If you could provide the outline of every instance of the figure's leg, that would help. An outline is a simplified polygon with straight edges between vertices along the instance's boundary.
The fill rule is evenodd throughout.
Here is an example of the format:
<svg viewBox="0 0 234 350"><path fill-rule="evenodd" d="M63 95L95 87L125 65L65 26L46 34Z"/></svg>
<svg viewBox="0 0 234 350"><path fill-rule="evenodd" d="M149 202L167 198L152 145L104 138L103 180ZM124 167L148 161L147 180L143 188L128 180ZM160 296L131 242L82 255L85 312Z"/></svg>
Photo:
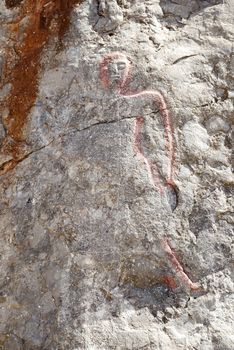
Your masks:
<svg viewBox="0 0 234 350"><path fill-rule="evenodd" d="M184 271L183 268L180 263L176 257L169 244L167 239L163 239L162 241L162 245L163 249L166 254L177 277L183 284L184 285L191 290L198 290L201 288L200 287L199 283L195 283L190 280L190 279Z"/></svg>
<svg viewBox="0 0 234 350"><path fill-rule="evenodd" d="M157 169L155 167L145 155L142 149L141 140L141 130L144 123L144 117L139 117L135 119L134 142L134 149L136 153L145 163L149 178L152 184L157 191L162 195L164 191L159 179L155 174ZM167 240L168 239L162 239L162 246L163 250L166 255L177 278L184 286L190 290L196 290L200 289L200 285L197 283L193 283L184 271L183 268L172 250ZM176 286L176 282L166 276L165 283L173 288L177 287ZM174 183L172 180L172 175L167 182L167 187L173 189L175 188ZM173 209L177 206L177 202L176 202ZM177 201L177 195L176 198Z"/></svg>

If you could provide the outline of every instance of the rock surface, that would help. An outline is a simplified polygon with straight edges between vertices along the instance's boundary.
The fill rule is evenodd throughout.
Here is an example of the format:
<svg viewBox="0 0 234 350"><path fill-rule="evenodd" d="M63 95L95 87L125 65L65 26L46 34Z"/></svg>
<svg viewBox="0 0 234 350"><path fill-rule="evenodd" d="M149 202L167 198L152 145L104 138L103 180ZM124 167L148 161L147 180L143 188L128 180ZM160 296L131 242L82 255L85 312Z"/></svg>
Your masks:
<svg viewBox="0 0 234 350"><path fill-rule="evenodd" d="M51 1L12 1L0 2L0 179L0 257L1 261L0 288L0 349L13 350L110 350L154 349L173 350L232 350L234 342L233 221L232 127L233 122L234 70L233 31L234 1L162 0L119 0Z"/></svg>

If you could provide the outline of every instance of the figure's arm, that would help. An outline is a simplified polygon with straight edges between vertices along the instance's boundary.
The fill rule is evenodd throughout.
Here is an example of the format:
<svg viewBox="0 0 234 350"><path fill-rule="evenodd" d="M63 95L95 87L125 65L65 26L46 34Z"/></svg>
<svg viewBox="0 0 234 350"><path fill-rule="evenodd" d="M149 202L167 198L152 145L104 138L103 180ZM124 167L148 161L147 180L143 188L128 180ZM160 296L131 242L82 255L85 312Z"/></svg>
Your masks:
<svg viewBox="0 0 234 350"><path fill-rule="evenodd" d="M159 91L153 90L147 90L135 94L123 95L126 99L145 97L150 99L154 99L156 105L159 110L165 132L165 137L167 154L169 159L169 164L167 176L167 180L166 181L168 185L174 185L174 165L175 159L174 142L174 138L172 125L171 120L167 106L163 96ZM137 119L137 126L136 130L138 130L138 135L140 132L141 126L143 122L142 118ZM139 149L139 135L135 141L135 148L137 148L136 145L137 143Z"/></svg>
<svg viewBox="0 0 234 350"><path fill-rule="evenodd" d="M155 102L159 110L161 118L164 126L166 143L166 147L169 160L169 165L167 177L167 182L170 186L174 184L174 178L173 180L174 174L175 150L174 149L174 138L172 125L170 115L165 101L163 96L160 92L154 91L153 94L155 98Z"/></svg>

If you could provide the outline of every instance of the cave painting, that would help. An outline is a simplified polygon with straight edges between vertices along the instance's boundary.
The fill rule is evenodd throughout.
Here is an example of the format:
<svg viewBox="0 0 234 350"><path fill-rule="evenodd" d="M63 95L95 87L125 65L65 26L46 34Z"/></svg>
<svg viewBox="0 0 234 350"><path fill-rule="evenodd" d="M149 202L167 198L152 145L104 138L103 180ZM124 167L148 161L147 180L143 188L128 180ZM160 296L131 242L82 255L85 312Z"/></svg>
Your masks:
<svg viewBox="0 0 234 350"><path fill-rule="evenodd" d="M142 161L148 173L148 178L155 190L162 196L165 194L167 188L175 188L174 180L175 166L175 153L173 129L168 109L162 93L156 90L146 90L132 93L127 90L127 85L130 79L131 73L131 59L121 52L113 52L104 56L100 63L100 78L105 89L109 89L114 93L126 99L131 99L135 98L151 100L154 102L155 106L159 112L164 129L165 146L169 163L167 174L165 179L159 176L156 165L151 162L143 152L141 141L142 128L145 122L144 116L136 117L134 123L134 142L133 146L135 153ZM184 270L173 251L165 233L164 237L161 241L161 246L172 270L178 281L188 289L191 290L197 290L200 288L198 283L193 283L184 271ZM166 276L164 282L172 288L177 286L174 280Z"/></svg>

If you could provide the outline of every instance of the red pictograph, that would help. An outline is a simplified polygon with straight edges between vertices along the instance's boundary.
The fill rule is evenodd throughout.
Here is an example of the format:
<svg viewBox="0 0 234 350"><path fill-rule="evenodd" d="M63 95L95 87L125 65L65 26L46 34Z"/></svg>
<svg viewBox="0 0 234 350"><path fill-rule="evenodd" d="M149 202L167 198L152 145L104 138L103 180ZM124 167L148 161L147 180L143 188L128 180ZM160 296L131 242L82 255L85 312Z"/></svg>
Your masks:
<svg viewBox="0 0 234 350"><path fill-rule="evenodd" d="M156 90L147 90L131 93L127 87L131 77L131 59L123 53L119 52L113 52L104 56L100 63L100 78L105 89L111 90L116 94L127 99L143 98L152 100L159 112L164 130L165 144L165 148L169 162L168 170L166 179L160 178L156 165L151 162L145 155L142 148L141 136L143 127L146 119L142 116L137 117L134 122L134 143L133 145L135 152L144 163L147 171L150 182L155 189L160 195L164 195L166 187L174 187L175 163L175 157L174 134L170 116L165 99L162 93ZM184 270L171 248L167 238L163 238L161 241L161 246L174 273L179 282L191 290L199 290L199 284L192 282L184 271ZM172 277L165 276L164 281L170 288L176 288L177 284Z"/></svg>

